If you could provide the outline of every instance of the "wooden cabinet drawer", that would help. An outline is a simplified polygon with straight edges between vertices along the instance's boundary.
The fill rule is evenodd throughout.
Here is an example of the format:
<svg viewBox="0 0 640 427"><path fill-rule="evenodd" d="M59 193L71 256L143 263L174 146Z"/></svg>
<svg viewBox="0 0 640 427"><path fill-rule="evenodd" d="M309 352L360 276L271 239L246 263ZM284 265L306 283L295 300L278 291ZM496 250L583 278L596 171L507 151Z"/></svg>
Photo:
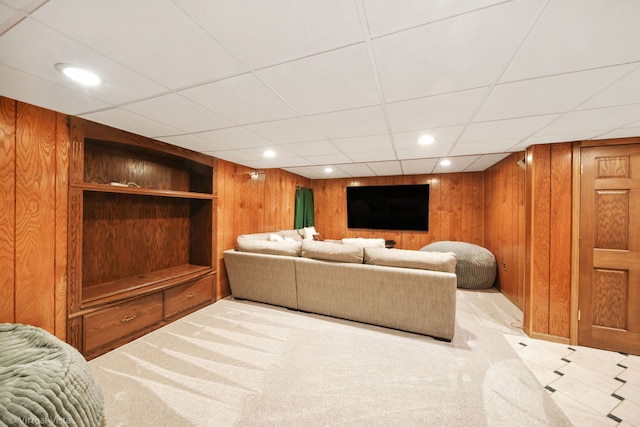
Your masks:
<svg viewBox="0 0 640 427"><path fill-rule="evenodd" d="M119 305L94 312L84 316L84 351L87 352L150 326L163 320L163 293L158 293L139 298Z"/></svg>
<svg viewBox="0 0 640 427"><path fill-rule="evenodd" d="M164 291L164 314L165 318L169 318L179 313L199 305L212 299L213 295L213 276L208 276Z"/></svg>

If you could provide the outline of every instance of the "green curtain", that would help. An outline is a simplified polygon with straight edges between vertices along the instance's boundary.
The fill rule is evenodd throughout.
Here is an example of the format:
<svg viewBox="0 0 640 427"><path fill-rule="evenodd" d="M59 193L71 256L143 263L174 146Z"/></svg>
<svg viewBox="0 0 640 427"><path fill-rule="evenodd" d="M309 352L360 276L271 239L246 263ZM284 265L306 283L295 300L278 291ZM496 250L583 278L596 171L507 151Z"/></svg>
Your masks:
<svg viewBox="0 0 640 427"><path fill-rule="evenodd" d="M294 228L297 229L314 225L314 204L313 191L311 188L301 187L297 187L296 192L295 200L294 223Z"/></svg>

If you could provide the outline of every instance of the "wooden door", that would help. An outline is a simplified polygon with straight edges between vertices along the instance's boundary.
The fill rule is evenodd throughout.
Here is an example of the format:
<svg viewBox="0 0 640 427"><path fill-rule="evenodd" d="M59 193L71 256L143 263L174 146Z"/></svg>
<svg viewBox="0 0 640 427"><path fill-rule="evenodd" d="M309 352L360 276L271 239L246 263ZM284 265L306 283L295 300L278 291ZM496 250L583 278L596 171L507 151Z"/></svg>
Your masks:
<svg viewBox="0 0 640 427"><path fill-rule="evenodd" d="M582 165L581 192L579 302L578 344L593 347L640 355L640 144L581 148Z"/></svg>

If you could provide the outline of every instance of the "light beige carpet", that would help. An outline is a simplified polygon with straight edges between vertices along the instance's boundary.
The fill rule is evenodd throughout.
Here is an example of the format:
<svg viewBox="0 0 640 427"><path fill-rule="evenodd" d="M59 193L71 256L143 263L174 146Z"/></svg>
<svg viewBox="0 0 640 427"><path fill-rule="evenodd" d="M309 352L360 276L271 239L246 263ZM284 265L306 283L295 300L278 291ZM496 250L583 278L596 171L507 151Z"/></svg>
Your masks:
<svg viewBox="0 0 640 427"><path fill-rule="evenodd" d="M450 344L423 336L249 302L225 299L90 362L90 366L105 395L106 426L414 426L570 426L569 421L511 348L503 334L525 335L518 329L520 312L497 291L459 290L455 338Z"/></svg>

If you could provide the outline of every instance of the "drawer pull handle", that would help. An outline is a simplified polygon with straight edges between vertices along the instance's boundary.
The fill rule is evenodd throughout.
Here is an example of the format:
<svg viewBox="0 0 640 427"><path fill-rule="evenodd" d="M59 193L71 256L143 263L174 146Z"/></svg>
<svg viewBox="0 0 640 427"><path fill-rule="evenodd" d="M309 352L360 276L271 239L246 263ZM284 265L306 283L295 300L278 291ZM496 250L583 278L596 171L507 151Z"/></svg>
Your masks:
<svg viewBox="0 0 640 427"><path fill-rule="evenodd" d="M196 292L193 292L186 295L187 300L188 299L192 299L196 294Z"/></svg>
<svg viewBox="0 0 640 427"><path fill-rule="evenodd" d="M132 321L138 316L135 314L133 314L125 318L121 319L121 323L127 323Z"/></svg>

